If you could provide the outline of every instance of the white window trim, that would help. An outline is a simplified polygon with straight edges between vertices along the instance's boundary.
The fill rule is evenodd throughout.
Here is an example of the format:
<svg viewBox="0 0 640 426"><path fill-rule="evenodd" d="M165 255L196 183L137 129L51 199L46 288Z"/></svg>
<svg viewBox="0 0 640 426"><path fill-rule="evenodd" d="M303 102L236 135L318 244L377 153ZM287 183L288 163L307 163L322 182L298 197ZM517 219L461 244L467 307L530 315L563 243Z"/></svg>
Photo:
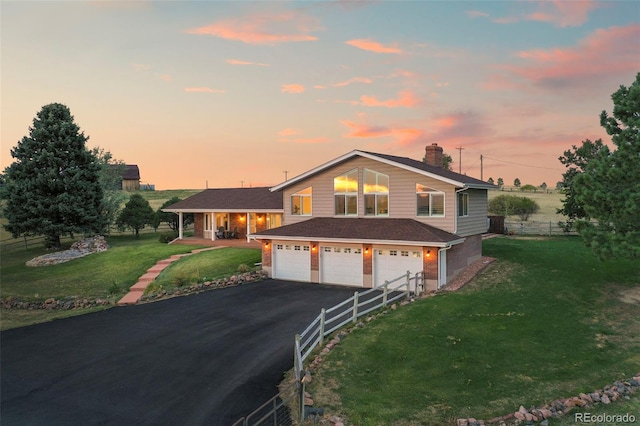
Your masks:
<svg viewBox="0 0 640 426"><path fill-rule="evenodd" d="M356 168L334 177L334 198L333 196L334 206L333 211L335 217L344 217L349 216L353 217L358 216L359 206L358 193L360 186L358 168ZM335 185L335 179L342 176L346 176L355 173L356 177L357 187L355 192L336 192ZM343 214L336 213L336 196L345 196L345 204L344 202L345 209ZM348 213L347 210L348 205L347 200L347 196L351 196L355 197L356 203L356 213Z"/></svg>
<svg viewBox="0 0 640 426"><path fill-rule="evenodd" d="M313 206L313 200L312 195L313 191L311 185L295 193L291 194L290 198L291 206L290 211L292 216L312 216ZM300 199L301 213L294 213L293 210L294 205L293 201L294 197L299 197ZM311 203L310 211L307 213L304 212L304 205L303 198L307 197L310 199L310 205ZM301 193L305 191L309 188L311 193L307 194Z"/></svg>
<svg viewBox="0 0 640 426"><path fill-rule="evenodd" d="M416 202L415 209L416 217L446 217L446 192L436 190L425 185L420 183L416 183L416 185L421 185L430 189L429 191L418 191L416 186L415 196L415 204ZM418 214L418 194L429 194L429 215L422 214ZM432 194L437 194L443 196L443 214L432 214Z"/></svg>
<svg viewBox="0 0 640 426"><path fill-rule="evenodd" d="M389 190L390 182L390 176L384 173L378 172L374 170L365 168L363 176L363 200L365 200L367 195L373 195L375 200L375 204L374 213L366 213L366 201L365 202L365 209L364 216L371 216L388 217L390 213L390 188ZM375 174L376 178L376 186L378 186L378 176L382 175L386 177L388 184L387 188L387 192L377 192L379 191L366 192L366 176L367 172ZM387 196L387 213L378 213L378 195Z"/></svg>
<svg viewBox="0 0 640 426"><path fill-rule="evenodd" d="M469 194L467 193L457 193L456 195L457 211L457 217L468 217L469 215ZM466 213L461 210L462 206L460 204L460 196L462 196L463 204L466 205ZM462 212L465 214L460 214L460 212Z"/></svg>

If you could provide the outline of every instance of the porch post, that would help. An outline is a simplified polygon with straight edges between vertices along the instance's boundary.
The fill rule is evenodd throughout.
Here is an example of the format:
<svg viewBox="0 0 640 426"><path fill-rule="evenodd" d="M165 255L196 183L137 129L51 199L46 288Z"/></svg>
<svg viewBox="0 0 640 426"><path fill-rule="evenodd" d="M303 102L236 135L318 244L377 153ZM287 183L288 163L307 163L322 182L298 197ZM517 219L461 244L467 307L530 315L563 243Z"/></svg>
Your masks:
<svg viewBox="0 0 640 426"><path fill-rule="evenodd" d="M246 214L246 234L247 242L251 241L250 240L250 218L250 214L248 211Z"/></svg>
<svg viewBox="0 0 640 426"><path fill-rule="evenodd" d="M211 230L211 239L213 242L216 238L216 233L217 229L216 228L215 217L216 213L215 212L211 212L210 226Z"/></svg>
<svg viewBox="0 0 640 426"><path fill-rule="evenodd" d="M183 238L183 212L178 212L179 220L179 239L182 240Z"/></svg>

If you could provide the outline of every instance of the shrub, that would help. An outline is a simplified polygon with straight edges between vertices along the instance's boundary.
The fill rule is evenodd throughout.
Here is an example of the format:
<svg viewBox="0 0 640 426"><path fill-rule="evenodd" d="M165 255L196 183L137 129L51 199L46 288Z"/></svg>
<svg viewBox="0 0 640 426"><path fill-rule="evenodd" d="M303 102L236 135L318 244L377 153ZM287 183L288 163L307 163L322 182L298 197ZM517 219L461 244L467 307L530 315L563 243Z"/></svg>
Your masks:
<svg viewBox="0 0 640 426"><path fill-rule="evenodd" d="M489 202L489 211L492 213L505 216L518 215L522 221L527 221L530 215L539 211L539 205L533 200L529 198L512 195L500 195Z"/></svg>
<svg viewBox="0 0 640 426"><path fill-rule="evenodd" d="M237 272L241 273L245 273L250 271L250 267L245 264L240 264L237 269Z"/></svg>
<svg viewBox="0 0 640 426"><path fill-rule="evenodd" d="M176 287L183 287L189 284L190 280L186 272L182 272L175 276L173 283Z"/></svg>
<svg viewBox="0 0 640 426"><path fill-rule="evenodd" d="M162 243L168 243L172 241L178 237L178 235L176 232L168 231L164 232L159 235L159 241Z"/></svg>

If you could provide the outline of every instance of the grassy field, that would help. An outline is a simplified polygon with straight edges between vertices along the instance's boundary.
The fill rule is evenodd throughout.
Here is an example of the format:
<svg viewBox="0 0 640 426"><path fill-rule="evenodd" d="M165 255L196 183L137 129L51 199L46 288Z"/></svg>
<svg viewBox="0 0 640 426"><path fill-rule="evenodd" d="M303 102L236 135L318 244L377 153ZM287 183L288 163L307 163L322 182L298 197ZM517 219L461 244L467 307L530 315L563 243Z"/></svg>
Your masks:
<svg viewBox="0 0 640 426"><path fill-rule="evenodd" d="M504 191L493 190L488 192L489 201L498 196L503 195L513 195L530 198L536 202L540 207L540 211L537 213L530 216L529 221L536 222L551 222L555 224L556 222L565 220L564 216L557 214L556 209L561 208L564 195L555 190L548 193L543 191L533 192L521 192L515 188L509 188ZM511 216L507 219L520 220L518 216ZM513 191L508 190L513 189Z"/></svg>
<svg viewBox="0 0 640 426"><path fill-rule="evenodd" d="M351 334L330 353L308 389L317 404L347 418L349 424L368 425L447 425L459 417L491 418L516 411L520 405L528 407L600 388L616 380L627 378L640 371L640 318L638 305L621 301L624 291L640 291L640 263L628 261L600 262L584 248L579 238L536 239L497 238L485 241L484 253L499 259L461 291L421 300L388 314ZM630 401L631 410L638 405Z"/></svg>

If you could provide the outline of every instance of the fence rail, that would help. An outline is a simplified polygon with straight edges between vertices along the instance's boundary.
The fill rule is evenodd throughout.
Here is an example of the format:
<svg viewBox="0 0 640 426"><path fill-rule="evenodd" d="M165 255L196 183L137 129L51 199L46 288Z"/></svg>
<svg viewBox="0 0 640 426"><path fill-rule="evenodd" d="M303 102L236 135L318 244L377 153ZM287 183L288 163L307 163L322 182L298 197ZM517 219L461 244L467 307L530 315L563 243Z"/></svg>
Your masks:
<svg viewBox="0 0 640 426"><path fill-rule="evenodd" d="M576 231L565 232L563 228L559 226L557 222L548 221L550 222L528 221L510 221L504 220L504 233L512 235L543 235L547 236L562 235L579 235Z"/></svg>
<svg viewBox="0 0 640 426"><path fill-rule="evenodd" d="M386 306L401 299L408 299L412 294L419 295L424 291L424 272L417 272L413 277L408 270L407 273L385 283L381 286L363 291L356 291L352 297L328 309L322 308L320 313L300 334L296 334L294 341L294 370L296 380L291 387L272 398L249 415L235 422L232 426L249 426L265 424L282 425L294 424L290 416L285 418L281 412L288 402L297 412L289 414L287 410L287 415L297 417L295 424L302 423L304 419L304 362L315 349L324 342L324 338L349 323L356 323L358 319L368 313Z"/></svg>

